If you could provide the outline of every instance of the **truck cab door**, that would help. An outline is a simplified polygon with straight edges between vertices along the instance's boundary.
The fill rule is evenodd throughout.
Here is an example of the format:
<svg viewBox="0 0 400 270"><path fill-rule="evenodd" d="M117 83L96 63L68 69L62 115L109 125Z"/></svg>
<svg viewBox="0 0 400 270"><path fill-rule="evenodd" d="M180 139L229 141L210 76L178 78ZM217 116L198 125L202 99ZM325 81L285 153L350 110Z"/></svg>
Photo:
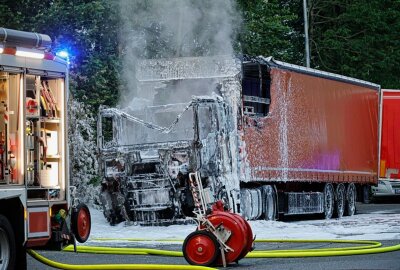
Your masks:
<svg viewBox="0 0 400 270"><path fill-rule="evenodd" d="M218 161L219 157L218 136L218 119L216 111L216 107L215 103L211 102L203 102L205 103L198 102L194 107L195 136L195 151L197 159L197 170L200 171L202 176L210 176L218 174Z"/></svg>

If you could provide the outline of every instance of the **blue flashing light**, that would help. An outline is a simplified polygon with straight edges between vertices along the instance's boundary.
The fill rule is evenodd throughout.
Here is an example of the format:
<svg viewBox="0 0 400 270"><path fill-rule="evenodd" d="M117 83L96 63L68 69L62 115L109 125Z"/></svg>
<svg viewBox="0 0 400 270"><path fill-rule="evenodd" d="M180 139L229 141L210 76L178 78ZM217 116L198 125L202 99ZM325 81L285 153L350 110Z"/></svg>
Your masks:
<svg viewBox="0 0 400 270"><path fill-rule="evenodd" d="M67 51L63 50L61 51L59 51L55 54L59 57L67 60L69 57L69 53Z"/></svg>

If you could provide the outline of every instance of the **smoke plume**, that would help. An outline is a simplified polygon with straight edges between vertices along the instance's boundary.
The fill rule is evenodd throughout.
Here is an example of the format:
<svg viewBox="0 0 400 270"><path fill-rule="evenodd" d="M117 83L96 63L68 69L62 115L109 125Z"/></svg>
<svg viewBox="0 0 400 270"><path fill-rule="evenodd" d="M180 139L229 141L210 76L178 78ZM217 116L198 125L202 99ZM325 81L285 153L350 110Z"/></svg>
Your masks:
<svg viewBox="0 0 400 270"><path fill-rule="evenodd" d="M120 10L122 25L119 35L123 58L123 75L128 91L122 93L120 105L125 108L137 95L138 87L135 76L137 64L140 59L171 58L182 57L228 55L234 55L233 42L234 36L240 23L240 17L234 0L141 0L137 1L125 0L120 0Z"/></svg>

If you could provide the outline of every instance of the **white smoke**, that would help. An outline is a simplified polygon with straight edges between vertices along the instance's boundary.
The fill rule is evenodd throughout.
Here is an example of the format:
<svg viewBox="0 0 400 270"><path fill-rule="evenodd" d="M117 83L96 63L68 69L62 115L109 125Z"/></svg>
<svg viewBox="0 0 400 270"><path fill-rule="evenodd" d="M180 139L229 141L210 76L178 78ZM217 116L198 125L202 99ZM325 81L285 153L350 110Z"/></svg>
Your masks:
<svg viewBox="0 0 400 270"><path fill-rule="evenodd" d="M138 86L135 76L136 66L139 59L167 58L201 56L234 55L233 42L236 31L241 23L241 17L236 8L236 2L232 0L143 0L136 1L125 0L120 0L120 13L123 24L119 35L123 58L123 77L129 91L121 93L120 105L125 108L137 96ZM204 88L209 88L208 82Z"/></svg>

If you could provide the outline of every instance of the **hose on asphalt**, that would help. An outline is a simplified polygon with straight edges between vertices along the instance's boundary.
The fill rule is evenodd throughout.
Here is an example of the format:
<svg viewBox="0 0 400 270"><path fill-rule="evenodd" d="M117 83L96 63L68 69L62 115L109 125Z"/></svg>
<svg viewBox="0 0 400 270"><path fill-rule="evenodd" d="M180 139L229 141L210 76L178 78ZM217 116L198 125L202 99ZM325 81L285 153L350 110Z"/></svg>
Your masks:
<svg viewBox="0 0 400 270"><path fill-rule="evenodd" d="M212 270L216 268L205 267L203 266L181 265L154 264L96 264L88 265L68 264L62 263L51 260L41 255L32 249L27 250L28 254L37 260L49 266L60 269L75 270L96 269L94 270L101 269L121 270L128 269L142 269L146 270L159 269L166 269L187 270Z"/></svg>
<svg viewBox="0 0 400 270"><path fill-rule="evenodd" d="M290 258L313 257L341 256L358 255L362 255L380 253L396 251L400 250L400 244L391 246L383 247L381 243L376 241L358 240L311 240L307 239L303 240L299 239L292 240L288 239L259 239L254 242L273 243L327 243L350 244L358 244L354 246L327 248L303 249L277 250L255 250L247 254L246 258ZM209 267L186 265L171 265L149 264L108 264L86 265L74 265L61 263L50 260L44 257L32 250L27 251L33 257L43 263L56 268L65 269L173 269L200 269L198 270L215 269ZM82 253L108 254L123 255L153 255L160 256L183 257L182 251L165 250L148 248L114 247L90 246L77 246L77 252ZM152 241L153 242L183 242L182 240L160 239L118 238L95 238L96 241L121 241L144 242ZM62 250L68 252L73 252L75 248L71 245Z"/></svg>

